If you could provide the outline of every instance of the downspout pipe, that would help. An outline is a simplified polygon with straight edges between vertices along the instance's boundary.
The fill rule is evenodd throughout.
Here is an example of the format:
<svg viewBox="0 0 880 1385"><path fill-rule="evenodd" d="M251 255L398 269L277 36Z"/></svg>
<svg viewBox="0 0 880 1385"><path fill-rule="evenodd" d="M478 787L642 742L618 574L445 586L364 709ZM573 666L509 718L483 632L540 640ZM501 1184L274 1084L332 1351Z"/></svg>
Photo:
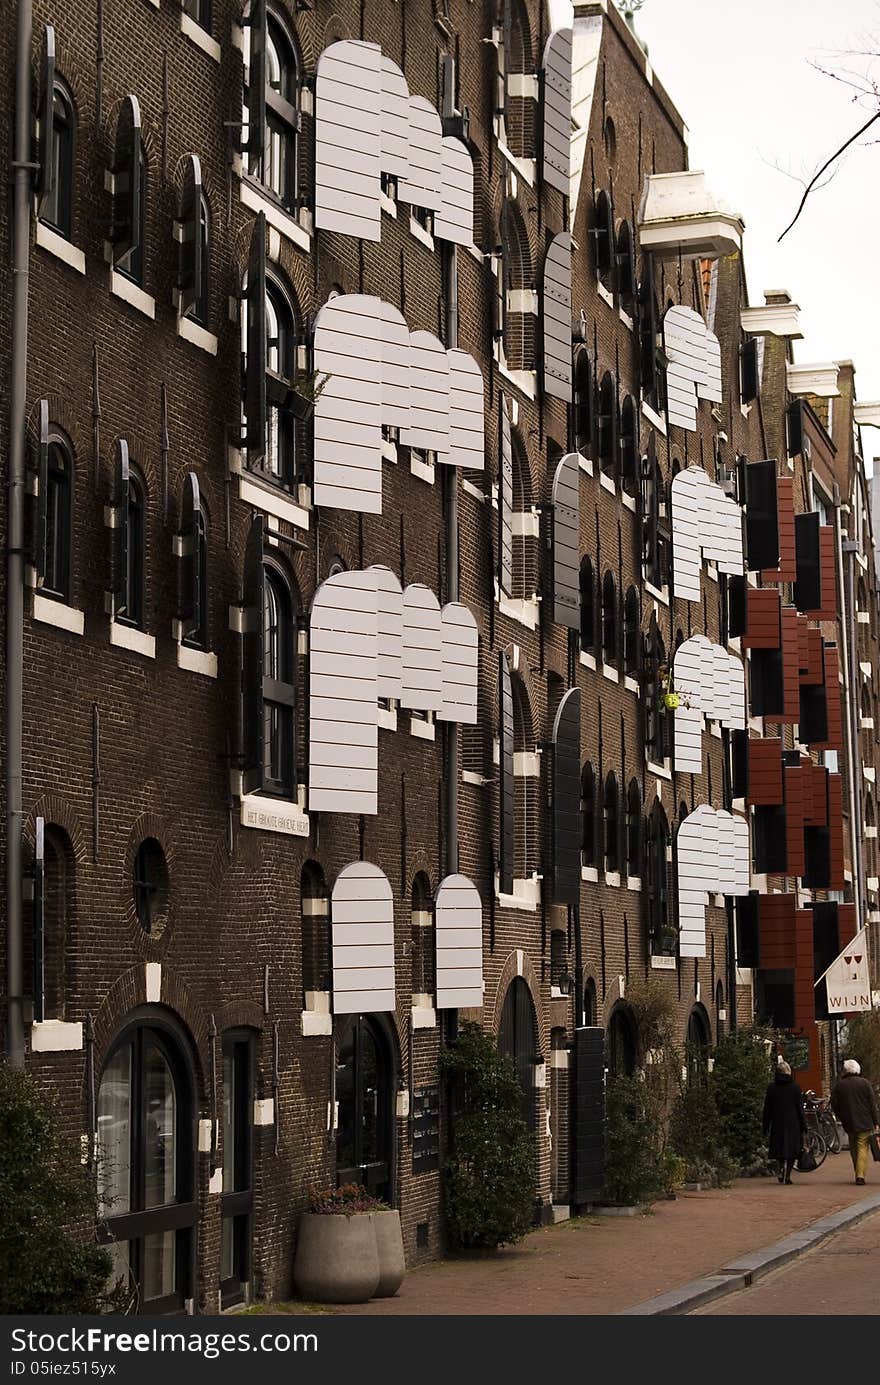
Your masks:
<svg viewBox="0 0 880 1385"><path fill-rule="evenodd" d="M12 169L13 203L12 246L13 286L11 360L9 460L7 500L6 683L5 735L7 962L7 1061L12 1068L24 1068L25 1056L23 1004L22 847L23 801L22 775L24 534L25 466L31 170L31 78L32 0L18 0L16 11L16 56L14 138Z"/></svg>
<svg viewBox="0 0 880 1385"><path fill-rule="evenodd" d="M855 719L859 712L857 692L856 660L857 640L853 570L857 548L857 544L844 535L839 506L836 513L839 571L843 608L840 625L844 648L844 696L847 709L846 725L849 766L850 818L854 872L854 896L857 933L864 925L864 903L866 895L866 884L864 868L863 829L861 818L861 798L858 787L861 766L858 734L855 727Z"/></svg>

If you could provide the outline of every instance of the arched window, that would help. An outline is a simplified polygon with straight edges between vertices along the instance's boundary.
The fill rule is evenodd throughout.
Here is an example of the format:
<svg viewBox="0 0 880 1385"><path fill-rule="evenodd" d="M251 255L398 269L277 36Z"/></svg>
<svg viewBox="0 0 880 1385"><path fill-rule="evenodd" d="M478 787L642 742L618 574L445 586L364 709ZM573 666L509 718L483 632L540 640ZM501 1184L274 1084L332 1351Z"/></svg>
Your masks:
<svg viewBox="0 0 880 1385"><path fill-rule="evenodd" d="M507 201L504 206L502 217L502 254L504 301L504 356L509 369L526 370L534 368L536 337L536 321L531 302L531 292L535 286L535 276L530 245L525 223L517 204Z"/></svg>
<svg viewBox="0 0 880 1385"><path fill-rule="evenodd" d="M581 852L582 864L586 867L593 867L597 865L596 854L597 835L596 826L596 783L595 772L591 763L585 763L581 773Z"/></svg>
<svg viewBox="0 0 880 1385"><path fill-rule="evenodd" d="M605 372L600 383L598 395L598 436L597 445L600 468L603 474L613 480L617 480L618 470L618 412L616 387L614 378L610 372Z"/></svg>
<svg viewBox="0 0 880 1385"><path fill-rule="evenodd" d="M686 1063L689 1081L705 1079L708 1068L708 1061L711 1038L708 1019L702 1006L695 1006L688 1017L686 1040Z"/></svg>
<svg viewBox="0 0 880 1385"><path fill-rule="evenodd" d="M317 863L308 860L302 868L300 885L302 926L303 1003L305 1011L316 1010L319 1003L316 996L325 996L331 991L331 950L329 896L323 870Z"/></svg>
<svg viewBox="0 0 880 1385"><path fill-rule="evenodd" d="M624 672L633 675L639 673L640 623L639 598L635 586L630 586L627 591L624 606Z"/></svg>
<svg viewBox="0 0 880 1385"><path fill-rule="evenodd" d="M149 186L149 180L146 155L142 143L138 143L137 175L140 185L140 192L138 204L139 212L139 226L137 234L137 242L128 254L120 258L115 265L116 271L139 286L144 286L145 244L147 221L147 201Z"/></svg>
<svg viewBox="0 0 880 1385"><path fill-rule="evenodd" d="M132 1024L114 1045L101 1076L97 1094L98 1186L101 1213L100 1234L106 1240L113 1262L112 1280L121 1279L135 1290L142 1313L183 1312L186 1300L192 1296L191 1241L196 1220L194 1189L195 1140L191 1068L170 1026L151 1021Z"/></svg>
<svg viewBox="0 0 880 1385"><path fill-rule="evenodd" d="M646 901L649 947L652 955L675 955L677 939L669 905L669 877L668 860L670 836L667 817L659 801L655 801L653 808L647 818L642 881L643 897Z"/></svg>
<svg viewBox="0 0 880 1385"><path fill-rule="evenodd" d="M620 852L620 837L619 794L616 776L613 771L606 776L603 795L604 842L605 870L609 873L617 872L621 867Z"/></svg>
<svg viewBox="0 0 880 1385"><path fill-rule="evenodd" d="M514 429L511 436L512 448L512 497L514 514L524 515L528 517L519 532L514 532L512 542L513 574L513 594L517 599L530 600L538 588L538 546L530 529L532 518L533 491L530 464L525 442L519 429Z"/></svg>
<svg viewBox="0 0 880 1385"><path fill-rule="evenodd" d="M575 445L578 452L585 457L592 458L594 449L595 415L593 370L589 355L585 349L580 349L576 354L574 370L574 417Z"/></svg>
<svg viewBox="0 0 880 1385"><path fill-rule="evenodd" d="M335 1076L335 1087L338 1110L336 1145L336 1172L338 1184L358 1183L364 1185L372 1195L386 1201L391 1201L391 1157L393 1137L394 1076L390 1033L379 1017L360 1015L351 1018L339 1039Z"/></svg>
<svg viewBox="0 0 880 1385"><path fill-rule="evenodd" d="M264 717L264 791L290 797L294 790L294 709L295 705L294 664L295 636L292 601L289 587L279 569L267 563L264 568L263 695Z"/></svg>
<svg viewBox="0 0 880 1385"><path fill-rule="evenodd" d="M428 877L420 871L414 878L411 895L412 999L413 1006L421 1005L428 1007L433 1005L436 982L434 913L434 904Z"/></svg>
<svg viewBox="0 0 880 1385"><path fill-rule="evenodd" d="M267 280L266 289L267 430L266 435L266 468L270 479L289 489L294 484L296 452L296 429L293 414L289 406L290 385L296 371L297 335L294 314L287 296L275 281Z"/></svg>
<svg viewBox="0 0 880 1385"><path fill-rule="evenodd" d="M609 1074L612 1077L631 1076L635 1070L636 1058L636 1047L634 1026L630 1015L624 1006L618 1004L612 1012L606 1034L606 1051Z"/></svg>
<svg viewBox="0 0 880 1385"><path fill-rule="evenodd" d="M46 824L42 831L42 891L34 890L33 936L32 952L34 968L33 986L35 1020L63 1020L65 1016L67 961L73 951L71 932L74 909L75 860L71 844L66 832L54 824ZM40 827L37 823L37 850L40 850Z"/></svg>
<svg viewBox="0 0 880 1385"><path fill-rule="evenodd" d="M598 1024L598 1010L596 984L592 977L586 980L584 991L584 1025L594 1027Z"/></svg>
<svg viewBox="0 0 880 1385"><path fill-rule="evenodd" d="M170 882L166 859L161 845L155 837L146 837L139 844L134 858L133 889L136 916L145 933L149 935L158 933L167 913L170 890Z"/></svg>
<svg viewBox="0 0 880 1385"><path fill-rule="evenodd" d="M639 464L639 443L638 412L632 395L626 395L623 401L620 414L620 457L622 490L632 498L638 494Z"/></svg>
<svg viewBox="0 0 880 1385"><path fill-rule="evenodd" d="M595 267L597 275L608 288L612 288L614 282L615 254L614 212L610 196L602 189L596 197L592 234L595 251Z"/></svg>
<svg viewBox="0 0 880 1385"><path fill-rule="evenodd" d="M116 605L115 618L117 622L140 628L144 627L145 570L146 562L146 491L143 481L131 468L127 490L127 533L123 575L123 590Z"/></svg>
<svg viewBox="0 0 880 1385"><path fill-rule="evenodd" d="M222 1308L243 1301L246 1296L245 1287L251 1277L251 1258L253 1191L253 1147L254 1035L246 1030L228 1030L223 1036L222 1168L220 1286Z"/></svg>
<svg viewBox="0 0 880 1385"><path fill-rule="evenodd" d="M656 621L656 617L652 616L650 627L645 639L642 675L643 681L642 700L643 706L645 747L648 760L661 765L668 752L668 722L663 709L663 691L662 682L666 666L665 644Z"/></svg>
<svg viewBox="0 0 880 1385"><path fill-rule="evenodd" d="M57 433L51 433L49 442L45 505L45 544L44 575L41 587L42 593L68 603L71 595L74 477L72 450L67 439Z"/></svg>
<svg viewBox="0 0 880 1385"><path fill-rule="evenodd" d="M42 171L46 190L40 201L40 220L70 241L72 236L74 170L76 119L74 104L68 88L57 78L54 85L51 139L46 153L47 167Z"/></svg>
<svg viewBox="0 0 880 1385"><path fill-rule="evenodd" d="M724 986L720 979L717 983L715 993L716 1025L717 1040L720 1042L724 1034L726 1021L726 1009L724 999Z"/></svg>
<svg viewBox="0 0 880 1385"><path fill-rule="evenodd" d="M636 779L631 779L627 792L627 872L630 877L640 878L642 869L642 799L640 786Z"/></svg>
<svg viewBox="0 0 880 1385"><path fill-rule="evenodd" d="M530 1131L534 1133L536 1129L535 1062L537 1055L537 1025L534 1005L528 985L522 977L515 977L508 988L503 1005L499 1034L499 1051L512 1059L520 1085L522 1114Z"/></svg>
<svg viewBox="0 0 880 1385"><path fill-rule="evenodd" d="M536 767L535 740L531 710L525 685L519 676L514 675L511 680L513 712L514 784L514 867L516 879L528 879L537 868L540 781Z"/></svg>
<svg viewBox="0 0 880 1385"><path fill-rule="evenodd" d="M617 666L618 658L618 614L616 589L613 575L610 570L605 572L602 587L602 643L603 659L606 664Z"/></svg>
<svg viewBox="0 0 880 1385"><path fill-rule="evenodd" d="M194 516L194 530L192 541L197 548L197 568L199 575L195 616L198 624L182 642L188 646L203 650L209 649L208 611L209 607L208 534L208 518L203 499L200 507Z"/></svg>
<svg viewBox="0 0 880 1385"><path fill-rule="evenodd" d="M207 327L209 320L210 253L211 247L210 212L206 197L202 194L199 200L198 233L200 241L200 269L199 282L196 288L196 298L187 315L201 325Z"/></svg>
<svg viewBox="0 0 880 1385"><path fill-rule="evenodd" d="M534 97L526 96L521 85L515 85L510 79L522 75L533 75L535 71L528 12L523 0L504 0L502 20L504 40L502 58L504 78L504 106L506 139L511 152L519 158L533 158L535 150L537 108Z"/></svg>
<svg viewBox="0 0 880 1385"><path fill-rule="evenodd" d="M596 592L592 559L587 555L582 558L580 566L580 639L582 652L594 652L596 645Z"/></svg>
<svg viewBox="0 0 880 1385"><path fill-rule="evenodd" d="M619 227L616 240L615 267L616 287L620 299L631 308L635 301L637 294L635 243L632 228L629 222L624 220Z"/></svg>
<svg viewBox="0 0 880 1385"><path fill-rule="evenodd" d="M295 204L298 188L297 166L300 119L298 105L301 80L297 51L290 34L278 15L270 12L267 20L265 73L266 130L259 175L265 187L287 208Z"/></svg>

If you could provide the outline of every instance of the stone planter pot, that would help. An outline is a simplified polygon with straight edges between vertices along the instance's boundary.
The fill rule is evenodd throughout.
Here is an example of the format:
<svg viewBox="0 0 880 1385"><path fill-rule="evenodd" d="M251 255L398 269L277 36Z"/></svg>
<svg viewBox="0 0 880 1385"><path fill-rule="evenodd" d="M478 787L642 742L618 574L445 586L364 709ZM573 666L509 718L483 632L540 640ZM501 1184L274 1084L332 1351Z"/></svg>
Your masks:
<svg viewBox="0 0 880 1385"><path fill-rule="evenodd" d="M364 1303L375 1295L380 1281L379 1262L373 1212L319 1214L306 1212L300 1218L294 1265L294 1282L298 1293L307 1301L335 1303Z"/></svg>
<svg viewBox="0 0 880 1385"><path fill-rule="evenodd" d="M378 1210L373 1214L379 1266L379 1283L374 1293L373 1297L387 1297L396 1294L404 1278L406 1268L399 1210L395 1209Z"/></svg>

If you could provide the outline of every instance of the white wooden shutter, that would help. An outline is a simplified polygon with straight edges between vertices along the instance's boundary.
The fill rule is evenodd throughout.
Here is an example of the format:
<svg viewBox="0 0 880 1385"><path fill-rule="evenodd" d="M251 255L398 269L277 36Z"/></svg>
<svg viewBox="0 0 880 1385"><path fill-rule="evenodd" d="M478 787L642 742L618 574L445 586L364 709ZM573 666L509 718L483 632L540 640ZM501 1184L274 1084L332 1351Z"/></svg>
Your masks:
<svg viewBox="0 0 880 1385"><path fill-rule="evenodd" d="M673 567L675 596L690 601L700 601L701 553L700 526L706 519L700 512L702 492L698 468L686 468L673 478L671 488Z"/></svg>
<svg viewBox="0 0 880 1385"><path fill-rule="evenodd" d="M409 89L402 71L391 59L383 55L381 59L381 171L397 178L406 178L409 168Z"/></svg>
<svg viewBox="0 0 880 1385"><path fill-rule="evenodd" d="M309 783L310 810L376 815L378 779L377 765L378 721L377 694L378 668L378 598L375 574L368 572L342 572L327 579L315 593L310 620Z"/></svg>
<svg viewBox="0 0 880 1385"><path fill-rule="evenodd" d="M554 237L547 251L544 268L542 313L543 321L543 368L545 392L568 403L572 401L572 243L570 234L565 232Z"/></svg>
<svg viewBox="0 0 880 1385"><path fill-rule="evenodd" d="M442 128L440 116L430 102L420 96L410 96L409 101L409 165L406 177L399 180L397 200L435 213L441 209L441 162Z"/></svg>
<svg viewBox="0 0 880 1385"><path fill-rule="evenodd" d="M580 629L580 510L579 505L580 483L579 454L570 452L560 459L555 472L552 489L553 521L553 620L564 627L574 630Z"/></svg>
<svg viewBox="0 0 880 1385"><path fill-rule="evenodd" d="M734 883L731 892L734 896L748 895L751 885L751 861L750 838L748 821L738 814L733 814L734 826Z"/></svg>
<svg viewBox="0 0 880 1385"><path fill-rule="evenodd" d="M333 986L333 1010L336 1015L395 1011L395 971L393 897L390 883L382 871L368 862L359 861L346 866L340 873L334 885L331 903Z"/></svg>
<svg viewBox="0 0 880 1385"><path fill-rule="evenodd" d="M733 730L745 730L747 725L745 691L745 669L741 658L735 653L723 650L719 645L715 648L727 659L727 704L726 713L723 719L726 726Z"/></svg>
<svg viewBox="0 0 880 1385"><path fill-rule="evenodd" d="M480 1007L483 1003L482 906L479 893L473 883L460 873L445 877L439 886L435 906L437 1008Z"/></svg>
<svg viewBox="0 0 880 1385"><path fill-rule="evenodd" d="M316 373L330 376L316 402L314 414L314 503L364 513L381 513L382 495L382 361L384 320L381 301L369 295L343 295L329 301L320 311L315 324L314 353Z"/></svg>
<svg viewBox="0 0 880 1385"><path fill-rule="evenodd" d="M707 326L704 330L704 349L703 372L697 383L697 391L700 398L720 403L723 399L721 356L721 348L717 337Z"/></svg>
<svg viewBox="0 0 880 1385"><path fill-rule="evenodd" d="M410 412L411 351L409 330L401 313L393 306L383 301L376 300L381 320L382 341L381 346L381 363L382 375L381 398L382 405L381 422L385 426L405 429L409 422Z"/></svg>
<svg viewBox="0 0 880 1385"><path fill-rule="evenodd" d="M543 57L543 176L545 181L568 198L570 194L572 123L572 28L561 28L552 33L546 44Z"/></svg>
<svg viewBox="0 0 880 1385"><path fill-rule="evenodd" d="M485 465L484 414L484 390L482 373L476 360L468 353L457 348L450 348L447 352L449 371L449 453L440 459L450 465L475 470L483 470Z"/></svg>
<svg viewBox="0 0 880 1385"><path fill-rule="evenodd" d="M450 365L446 350L437 337L426 331L415 331L410 334L410 400L409 423L401 432L401 441L406 445L429 450L438 454L438 460L448 463L450 450Z"/></svg>
<svg viewBox="0 0 880 1385"><path fill-rule="evenodd" d="M457 245L470 246L473 242L473 192L474 176L472 159L465 145L455 137L447 136L442 139L441 156L440 204L434 219L434 232L437 237Z"/></svg>
<svg viewBox="0 0 880 1385"><path fill-rule="evenodd" d="M674 711L674 758L676 772L702 774L702 743L703 719L701 711L697 707L681 705Z"/></svg>
<svg viewBox="0 0 880 1385"><path fill-rule="evenodd" d="M667 404L670 423L691 431L696 431L697 399L697 384L707 378L705 355L705 325L700 315L690 308L678 305L668 308L663 321L664 343L669 363L667 367Z"/></svg>
<svg viewBox="0 0 880 1385"><path fill-rule="evenodd" d="M499 584L501 592L508 596L512 595L513 583L513 555L512 532L513 497L513 465L510 417L506 399L501 394L499 423L500 433L498 495L499 525L499 544L498 567Z"/></svg>
<svg viewBox="0 0 880 1385"><path fill-rule="evenodd" d="M403 657L401 706L415 710L439 712L442 704L442 629L439 603L435 595L423 584L409 584L403 592Z"/></svg>
<svg viewBox="0 0 880 1385"><path fill-rule="evenodd" d="M437 719L472 725L477 723L478 638L476 620L468 607L460 603L447 603L441 611L441 702Z"/></svg>
<svg viewBox="0 0 880 1385"><path fill-rule="evenodd" d="M378 665L377 672L377 694L379 698L400 699L402 687L403 647L403 596L401 584L396 576L387 566L375 565L368 570L375 578L377 594Z"/></svg>
<svg viewBox="0 0 880 1385"><path fill-rule="evenodd" d="M679 952L682 957L706 957L705 911L707 890L714 889L717 878L717 852L714 809L707 805L700 805L680 825L676 841L679 917Z"/></svg>
<svg viewBox="0 0 880 1385"><path fill-rule="evenodd" d="M704 636L697 635L682 643L675 654L673 662L673 678L674 688L681 698L681 702L674 712L674 745L675 765L676 771L702 774L702 741L704 706L704 677L705 649L712 646Z"/></svg>
<svg viewBox="0 0 880 1385"><path fill-rule="evenodd" d="M382 126L381 50L376 44L344 39L331 45L318 57L315 108L315 224L318 228L373 241L381 240L380 157Z"/></svg>

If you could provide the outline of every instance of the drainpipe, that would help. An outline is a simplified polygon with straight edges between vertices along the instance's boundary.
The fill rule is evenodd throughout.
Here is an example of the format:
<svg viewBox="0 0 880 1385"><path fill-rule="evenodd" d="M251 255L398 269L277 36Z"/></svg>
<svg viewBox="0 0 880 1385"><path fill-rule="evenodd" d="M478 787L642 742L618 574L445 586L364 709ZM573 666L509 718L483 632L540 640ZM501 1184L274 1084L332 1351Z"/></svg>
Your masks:
<svg viewBox="0 0 880 1385"><path fill-rule="evenodd" d="M853 860L854 894L857 933L864 925L864 903L866 887L864 872L863 827L861 820L861 801L857 786L857 778L861 771L858 735L854 724L858 711L856 692L858 685L855 663L857 640L854 601L853 567L858 544L843 535L839 505L835 510L838 548L839 581L843 602L842 618L840 624L843 647L844 696L846 705L847 752L850 766L849 782L851 835ZM844 567L844 553L848 559Z"/></svg>
<svg viewBox="0 0 880 1385"><path fill-rule="evenodd" d="M24 507L31 169L31 66L32 0L19 0L16 13L16 54L14 148L12 166L13 200L12 260L13 266L13 296L11 356L9 466L7 512L6 674L6 759L5 778L6 800L7 994L7 1061L12 1068L24 1068L25 1050L23 1011L23 939L21 890L22 822L22 678L24 567Z"/></svg>

